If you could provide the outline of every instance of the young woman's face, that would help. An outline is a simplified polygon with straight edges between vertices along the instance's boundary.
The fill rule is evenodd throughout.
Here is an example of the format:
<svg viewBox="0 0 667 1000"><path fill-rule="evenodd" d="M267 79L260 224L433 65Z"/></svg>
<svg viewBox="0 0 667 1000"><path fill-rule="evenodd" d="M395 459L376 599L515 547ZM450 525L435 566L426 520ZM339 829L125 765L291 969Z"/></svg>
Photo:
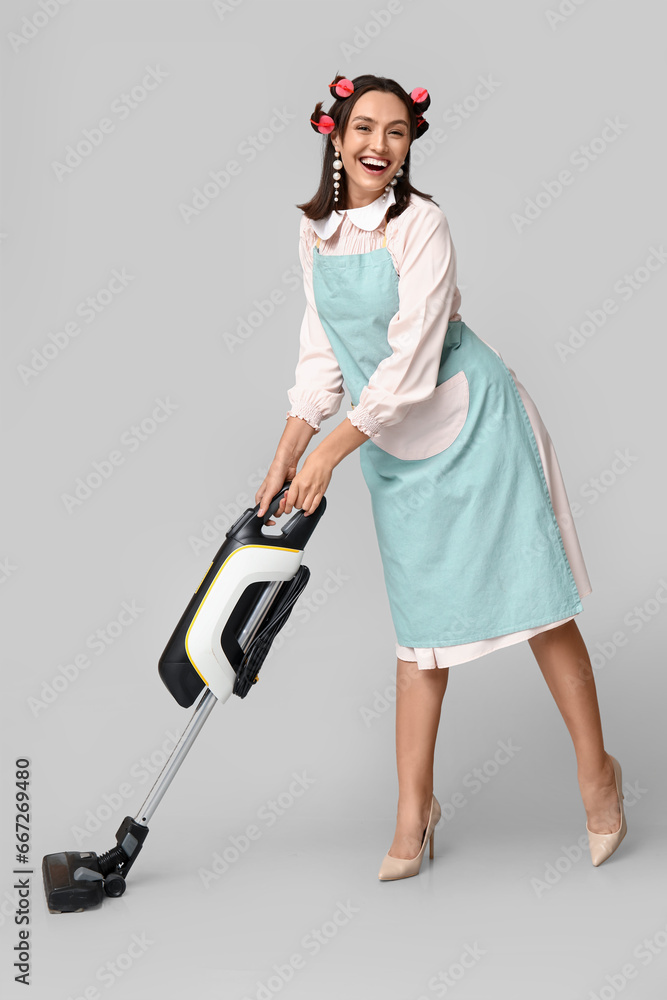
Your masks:
<svg viewBox="0 0 667 1000"><path fill-rule="evenodd" d="M402 100L394 94L370 90L357 100L347 124L344 140L334 131L330 136L335 148L340 151L346 177L350 208L369 204L382 194L385 187L400 168L410 148L410 137L408 110ZM380 169L363 165L368 158L381 161L385 165Z"/></svg>

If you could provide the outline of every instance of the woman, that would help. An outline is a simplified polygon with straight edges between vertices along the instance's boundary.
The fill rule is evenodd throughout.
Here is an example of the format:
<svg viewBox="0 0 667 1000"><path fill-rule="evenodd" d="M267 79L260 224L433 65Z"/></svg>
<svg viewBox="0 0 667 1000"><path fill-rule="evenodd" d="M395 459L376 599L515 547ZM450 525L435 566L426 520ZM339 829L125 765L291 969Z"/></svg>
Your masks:
<svg viewBox="0 0 667 1000"><path fill-rule="evenodd" d="M591 589L553 444L532 400L499 353L462 322L454 250L446 218L434 200L411 186L410 145L429 128L423 116L431 101L425 88L408 93L392 79L367 74L350 80L338 75L329 86L334 102L326 115L317 103L310 125L326 137L322 173L317 195L301 206L300 251L307 305L301 329L296 384L287 392L292 406L271 467L255 497L261 517L286 480L292 482L275 515L302 508L306 517L317 508L337 464L357 447L369 492L397 643L396 741L399 795L395 836L378 875L383 881L418 874L427 840L433 858L433 831L442 813L433 792L434 748L449 668L526 638L573 739L593 865L601 864L626 835L620 764L604 748L595 684L588 652L574 620ZM339 411L345 382L354 403L339 426L296 468L321 421Z"/></svg>

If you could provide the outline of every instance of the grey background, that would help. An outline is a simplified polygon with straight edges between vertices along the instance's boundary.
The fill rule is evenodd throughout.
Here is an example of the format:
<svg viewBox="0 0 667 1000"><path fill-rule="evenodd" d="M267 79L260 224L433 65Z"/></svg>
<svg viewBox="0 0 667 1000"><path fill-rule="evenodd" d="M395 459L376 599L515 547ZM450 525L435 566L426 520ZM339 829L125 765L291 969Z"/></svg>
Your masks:
<svg viewBox="0 0 667 1000"><path fill-rule="evenodd" d="M72 0L31 30L39 1L3 3L3 519L2 824L0 830L0 979L4 996L26 995L13 981L14 759L32 760L32 989L33 998L253 997L510 998L660 997L667 969L664 893L664 649L667 564L664 545L664 268L640 270L666 237L663 108L664 15L654 3L579 3L552 25L553 3L317 2L115 2ZM435 791L443 806L462 791L467 803L442 820L419 878L381 884L376 873L393 836L397 790L394 750L394 641L368 496L355 452L336 468L327 495L328 509L305 554L312 578L248 700L233 698L216 709L161 806L125 896L96 912L56 917L46 911L39 870L42 854L67 849L108 850L122 816L139 810L163 743L188 722L157 676L159 655L231 522L253 501L284 427L304 305L298 258L298 209L318 184L321 144L307 120L335 74L382 73L432 93L429 133L414 146L414 183L435 197L448 218L458 255L463 319L502 354L537 403L558 452L593 588L578 622L594 660L607 748L623 765L629 833L619 852L599 869L591 867L571 741L526 642L451 669L436 751ZM77 315L77 305L106 287L115 268L133 280L26 385L20 369ZM62 497L116 448L125 461L70 514ZM520 233L511 218L568 166L575 180ZM189 224L179 208L233 158L242 169ZM106 116L115 127L60 181L52 165ZM556 347L611 297L619 308L563 362ZM86 647L87 637L115 620L124 601L143 610L100 655ZM142 79L149 66L167 75L124 120L111 108ZM133 452L123 434L150 416L158 398L177 407ZM258 833L207 889L200 876L252 823ZM601 135L607 117L625 126L583 171L569 158ZM33 702L86 649L91 662L42 709ZM275 310L230 348L240 322L280 291ZM473 792L468 780L474 767L490 773L501 741L520 748ZM145 950L102 981L97 971L126 954L135 934ZM288 982L270 977L297 952L303 960ZM639 285L626 302L615 283L635 271ZM262 150L251 161L243 144L250 135L263 135ZM287 111L287 125L266 133L276 109ZM494 92L475 102L475 87L492 77ZM306 935L323 926L325 936L317 951ZM218 533L197 548L208 521ZM296 797L293 774L311 783ZM470 108L458 126L451 109Z"/></svg>

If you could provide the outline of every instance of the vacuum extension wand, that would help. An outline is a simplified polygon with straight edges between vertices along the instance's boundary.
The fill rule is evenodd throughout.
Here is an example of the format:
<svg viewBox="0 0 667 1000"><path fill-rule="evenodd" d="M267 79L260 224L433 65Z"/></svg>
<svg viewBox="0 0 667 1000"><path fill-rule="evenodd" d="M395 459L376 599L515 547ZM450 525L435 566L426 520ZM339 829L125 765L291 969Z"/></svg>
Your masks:
<svg viewBox="0 0 667 1000"><path fill-rule="evenodd" d="M138 814L137 822L144 825L149 821L217 701L216 697L211 690L207 689L199 702L191 719L148 794ZM244 651L252 642L281 585L277 580L266 587L259 602L252 610L250 617L238 639L239 645Z"/></svg>
<svg viewBox="0 0 667 1000"><path fill-rule="evenodd" d="M142 825L147 825L170 784L217 701L215 696L208 688L200 700L188 725L155 782L137 815L136 822Z"/></svg>
<svg viewBox="0 0 667 1000"><path fill-rule="evenodd" d="M279 535L264 533L262 529L278 508L282 497L292 484L289 480L275 495L261 519L257 514L259 507L247 508L227 532L224 541L184 612L160 658L158 668L161 679L181 707L190 707L201 694L193 715L135 817L126 816L116 834L116 846L100 856L92 852L62 852L44 856L41 869L50 913L77 912L99 904L105 896L118 897L125 892L127 874L138 856L149 830L147 825L216 703L226 701L232 693L244 698L258 680L258 674L277 632L284 626L311 573L302 562L304 548L327 506L323 496L316 510L307 517L300 508L286 523Z"/></svg>

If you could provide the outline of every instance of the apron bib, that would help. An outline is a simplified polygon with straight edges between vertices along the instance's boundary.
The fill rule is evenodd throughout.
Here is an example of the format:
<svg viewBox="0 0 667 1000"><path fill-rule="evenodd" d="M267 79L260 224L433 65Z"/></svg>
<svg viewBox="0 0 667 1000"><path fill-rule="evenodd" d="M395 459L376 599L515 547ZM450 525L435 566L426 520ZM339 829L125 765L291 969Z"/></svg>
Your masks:
<svg viewBox="0 0 667 1000"><path fill-rule="evenodd" d="M557 523L532 426L512 376L499 354L460 320L448 323L435 391L428 400L414 404L401 421L360 445L360 464L369 492L391 614L399 645L420 648L456 645L504 635L557 621L582 611L582 604ZM399 309L398 275L386 245L358 254L320 254L318 241L313 250L313 289L317 309L354 405L380 362L392 353L387 334L390 321Z"/></svg>

